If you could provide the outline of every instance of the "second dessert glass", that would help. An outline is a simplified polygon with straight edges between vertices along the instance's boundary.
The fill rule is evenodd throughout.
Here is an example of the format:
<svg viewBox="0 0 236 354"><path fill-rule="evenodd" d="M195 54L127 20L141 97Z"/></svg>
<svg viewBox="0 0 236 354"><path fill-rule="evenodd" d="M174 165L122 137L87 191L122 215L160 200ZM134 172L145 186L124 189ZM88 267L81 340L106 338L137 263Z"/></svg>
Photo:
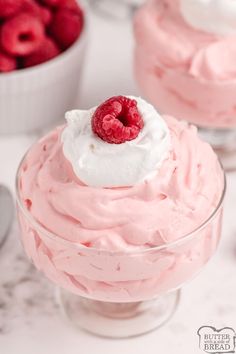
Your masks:
<svg viewBox="0 0 236 354"><path fill-rule="evenodd" d="M135 336L143 334L161 326L171 317L177 307L180 296L180 288L200 271L214 254L220 240L223 203L225 192L225 180L219 203L208 219L191 232L176 241L160 246L138 251L116 252L105 251L86 247L76 243L65 240L50 232L34 219L26 207L20 195L20 175L25 166L25 157L19 168L16 181L18 218L20 222L23 245L28 256L38 269L61 288L58 293L61 305L65 313L74 324L96 335L113 338L122 338Z"/></svg>
<svg viewBox="0 0 236 354"><path fill-rule="evenodd" d="M226 32L232 21L225 22L230 13L234 13L230 7L226 14L227 6L236 6L220 0L214 7L212 2L193 1L149 0L137 14L134 24L136 42L135 57L135 75L142 92L162 113L173 115L179 119L183 119L198 126L201 137L211 144L227 170L236 169L236 112L235 107L236 93L235 67L234 62L235 44L235 29ZM188 16L193 14L192 21L197 23L200 28L192 26L185 18L183 10L184 6L191 12ZM216 20L217 11L220 7L221 11ZM219 27L213 31L205 28ZM205 18L212 18L208 23ZM201 12L202 17L198 19ZM194 14L198 9L199 13Z"/></svg>

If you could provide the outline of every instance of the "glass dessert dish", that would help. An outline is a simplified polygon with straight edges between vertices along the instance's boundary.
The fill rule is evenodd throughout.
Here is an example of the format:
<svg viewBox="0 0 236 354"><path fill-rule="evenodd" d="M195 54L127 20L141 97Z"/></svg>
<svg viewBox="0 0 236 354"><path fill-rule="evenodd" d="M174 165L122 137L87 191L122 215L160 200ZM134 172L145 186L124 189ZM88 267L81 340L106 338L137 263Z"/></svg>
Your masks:
<svg viewBox="0 0 236 354"><path fill-rule="evenodd" d="M199 141L195 129L167 117L168 126L152 107L140 99L122 98L120 96L109 100L95 110L85 111L74 111L67 113L68 127L60 127L42 139L31 148L23 159L18 169L16 182L17 198L17 207L23 246L28 256L39 270L43 272L50 280L59 286L58 295L63 311L75 325L96 335L114 338L122 338L140 335L160 327L172 316L179 302L181 287L198 274L214 254L220 240L223 205L225 190L225 177L217 158L209 145ZM105 104L105 111L116 109L118 105L132 104L137 101L144 123L139 123L140 134L131 141L118 143L116 133L114 145L107 141L112 138L104 135L102 141L96 123L101 118ZM168 152L164 161L162 154L158 175L154 174L136 185L133 180L131 187L125 187L134 175L137 181L136 161L133 165L131 173L127 174L127 165L124 154L117 157L113 153L125 148L131 163L132 148L137 152L142 144L142 152L145 146L145 141L154 149L167 151L171 140L175 153ZM74 153L78 147L85 164L80 162L75 166L71 159L71 145ZM130 111L122 111L122 118L117 116L124 125L124 116L128 120L131 114L137 118L134 105ZM95 162L90 160L99 152L95 159L101 156L101 148L106 149L109 159L103 149L99 168L95 166L96 175L92 172ZM87 146L92 150L88 162L84 161L90 153L82 155ZM126 172L123 176L106 172L109 170ZM204 177L213 181L211 188L203 182ZM184 141L194 146L185 154L189 145L183 143L183 151L179 146ZM109 160L113 165L113 169L108 169L103 173ZM196 141L201 151L192 160L196 150ZM158 126L157 135L149 136L150 129L154 132ZM185 168L192 164L187 177ZM91 116L92 120L93 131L89 128ZM143 165L140 174L148 166ZM169 141L169 128L171 131L171 139ZM156 161L156 152L152 157ZM197 195L191 196L197 189ZM179 134L183 137L180 143Z"/></svg>
<svg viewBox="0 0 236 354"><path fill-rule="evenodd" d="M221 233L222 204L225 190L223 190L220 202L212 216L195 230L178 241L162 247L151 248L140 252L120 253L87 249L77 244L63 240L56 235L49 232L37 223L30 215L17 193L18 216L20 221L22 236L22 241L27 254L39 270L43 271L48 278L67 290L59 290L59 299L64 312L75 325L95 334L107 337L129 337L143 334L162 326L174 313L179 302L180 294L179 289L188 281L195 277L214 254L218 245ZM97 288L93 295L88 290ZM55 250L51 256L50 251L52 246Z"/></svg>
<svg viewBox="0 0 236 354"><path fill-rule="evenodd" d="M208 1L203 2L198 0L181 0L175 1L169 0L161 1L149 0L137 13L134 24L136 42L135 57L135 76L143 94L163 113L172 115L179 119L183 119L198 126L200 135L211 144L221 159L224 166L227 170L234 169L236 165L236 120L235 101L236 73L234 67L236 28L232 20L235 7L235 3L221 0L216 3Z"/></svg>

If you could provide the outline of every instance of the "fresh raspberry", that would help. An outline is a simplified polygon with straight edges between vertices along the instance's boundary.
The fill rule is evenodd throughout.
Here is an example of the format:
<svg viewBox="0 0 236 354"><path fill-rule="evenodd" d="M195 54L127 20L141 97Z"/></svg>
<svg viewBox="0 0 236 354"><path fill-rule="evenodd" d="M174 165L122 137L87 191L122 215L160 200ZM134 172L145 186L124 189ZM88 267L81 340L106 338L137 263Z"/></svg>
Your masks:
<svg viewBox="0 0 236 354"><path fill-rule="evenodd" d="M55 8L65 8L69 9L73 11L81 11L81 10L76 0L42 0L43 3L48 6Z"/></svg>
<svg viewBox="0 0 236 354"><path fill-rule="evenodd" d="M2 52L0 52L0 73L3 72L9 72L15 70L17 67L17 63L15 58L11 57L6 54Z"/></svg>
<svg viewBox="0 0 236 354"><path fill-rule="evenodd" d="M23 62L23 66L25 67L29 67L37 65L43 63L52 59L57 56L60 52L56 44L49 38L45 38L45 39L39 49L30 55L24 58Z"/></svg>
<svg viewBox="0 0 236 354"><path fill-rule="evenodd" d="M23 1L22 8L22 12L28 13L42 21L43 24L47 26L51 21L52 17L52 15L49 9L43 6L42 6L33 0L21 0Z"/></svg>
<svg viewBox="0 0 236 354"><path fill-rule="evenodd" d="M67 9L62 8L58 10L55 15L50 26L49 31L51 35L56 41L62 50L64 50L71 46L79 37L81 33L83 26L83 16L82 12L78 14Z"/></svg>
<svg viewBox="0 0 236 354"><path fill-rule="evenodd" d="M137 105L137 101L133 99L128 98L124 96L117 96L109 99L99 106L96 110L92 118L92 128L95 134L96 134L103 140L109 143L119 144L135 139L138 135L144 124L143 120L138 110Z"/></svg>
<svg viewBox="0 0 236 354"><path fill-rule="evenodd" d="M6 18L14 15L18 12L20 11L22 4L22 0L0 0L0 18Z"/></svg>
<svg viewBox="0 0 236 354"><path fill-rule="evenodd" d="M57 7L64 8L65 8L75 12L80 15L83 16L83 14L82 10L78 4L79 3L75 0L60 0L59 6Z"/></svg>
<svg viewBox="0 0 236 354"><path fill-rule="evenodd" d="M62 0L42 0L43 3L48 6L53 7L58 7L61 1Z"/></svg>
<svg viewBox="0 0 236 354"><path fill-rule="evenodd" d="M5 22L2 27L0 40L2 46L5 51L11 55L23 56L28 55L37 50L41 45L44 38L44 27L42 23L36 18L31 15L24 13L22 13Z"/></svg>
<svg viewBox="0 0 236 354"><path fill-rule="evenodd" d="M43 23L47 26L49 25L52 19L52 15L50 11L51 10L49 10L45 7L41 6L40 10L41 14L40 16Z"/></svg>

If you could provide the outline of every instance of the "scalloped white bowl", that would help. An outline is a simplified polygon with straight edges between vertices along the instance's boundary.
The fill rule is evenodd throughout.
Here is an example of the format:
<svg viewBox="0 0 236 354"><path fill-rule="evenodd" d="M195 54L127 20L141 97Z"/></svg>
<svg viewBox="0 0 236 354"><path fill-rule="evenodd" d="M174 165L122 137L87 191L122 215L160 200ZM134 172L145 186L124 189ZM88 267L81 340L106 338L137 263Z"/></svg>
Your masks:
<svg viewBox="0 0 236 354"><path fill-rule="evenodd" d="M0 134L4 134L27 133L46 128L63 118L65 111L71 108L77 96L83 70L83 65L87 40L87 25L85 25L82 33L77 41L68 49L57 57L47 62L34 67L20 70L9 73L0 74Z"/></svg>

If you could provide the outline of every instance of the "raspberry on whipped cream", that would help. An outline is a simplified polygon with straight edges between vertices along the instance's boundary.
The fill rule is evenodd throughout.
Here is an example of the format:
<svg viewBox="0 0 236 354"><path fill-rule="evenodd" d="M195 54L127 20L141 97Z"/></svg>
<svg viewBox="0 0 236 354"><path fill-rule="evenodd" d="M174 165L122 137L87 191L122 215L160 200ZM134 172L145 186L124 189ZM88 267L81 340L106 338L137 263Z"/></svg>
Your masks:
<svg viewBox="0 0 236 354"><path fill-rule="evenodd" d="M161 112L172 115L179 119L184 119L200 126L228 128L236 126L236 110L235 106L236 96L236 75L235 64L236 42L236 2L231 0L150 0L136 13L134 27L136 40L135 59L135 71L138 82L142 91L148 98Z"/></svg>
<svg viewBox="0 0 236 354"><path fill-rule="evenodd" d="M94 113L92 119L92 126L93 130L100 138L109 143L113 143L118 144L135 139L138 135L144 124L141 116L138 110L137 105L137 101L133 99L123 96L117 96L109 99L98 107Z"/></svg>
<svg viewBox="0 0 236 354"><path fill-rule="evenodd" d="M156 175L163 162L169 155L171 148L170 136L168 127L163 119L152 106L140 98L119 96L108 100L100 106L87 111L81 111L77 110L66 113L67 126L62 134L63 151L65 156L71 164L75 173L84 184L95 187L123 187L135 185ZM116 118L120 114L124 114L123 118L123 123ZM106 129L106 125L109 126L110 132ZM124 124L124 119L128 120Z"/></svg>

